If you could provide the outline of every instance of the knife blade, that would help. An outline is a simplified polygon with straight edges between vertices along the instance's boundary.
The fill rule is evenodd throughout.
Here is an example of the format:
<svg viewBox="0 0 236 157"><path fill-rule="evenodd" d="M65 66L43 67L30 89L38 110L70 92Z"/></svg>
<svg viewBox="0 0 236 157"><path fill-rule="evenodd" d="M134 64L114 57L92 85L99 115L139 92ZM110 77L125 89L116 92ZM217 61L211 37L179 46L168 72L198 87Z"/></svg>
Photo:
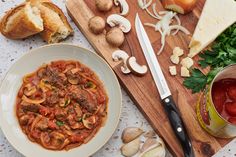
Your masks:
<svg viewBox="0 0 236 157"><path fill-rule="evenodd" d="M184 154L185 157L194 157L194 154L192 146L190 139L188 135L179 111L177 108L173 99L169 88L158 61L149 39L140 19L138 13L136 14L135 23L136 33L141 47L142 49L147 62L153 78L158 91L159 91L160 96L169 120L172 128L173 129L176 136L181 144Z"/></svg>

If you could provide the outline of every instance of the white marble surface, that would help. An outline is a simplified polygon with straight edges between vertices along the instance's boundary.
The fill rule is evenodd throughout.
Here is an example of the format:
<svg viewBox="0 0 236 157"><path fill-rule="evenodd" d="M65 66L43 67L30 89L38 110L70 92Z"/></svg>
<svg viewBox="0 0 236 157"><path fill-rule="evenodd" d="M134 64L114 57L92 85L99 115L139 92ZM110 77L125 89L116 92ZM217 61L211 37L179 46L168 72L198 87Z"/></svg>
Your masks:
<svg viewBox="0 0 236 157"><path fill-rule="evenodd" d="M116 131L112 137L106 145L96 153L92 157L120 157L121 155L119 150L122 143L120 139L121 134L123 129L129 126L134 126L141 127L147 131L152 130L150 126L127 95L125 91L122 90L123 100L123 107L119 125ZM2 79L9 68L13 63L25 53L29 50L46 44L37 36L32 37L28 39L24 40L15 41L7 39L0 34L0 79ZM22 155L13 148L8 142L0 129L0 157L22 157ZM94 51L92 47L81 33L76 27L73 23L69 17L69 20L71 24L75 31L75 36L71 37L64 42L68 43L72 43L89 49ZM5 11L6 11L23 1L24 0L0 0L0 16L3 16ZM227 147L219 153L216 157L236 157L236 140L231 145ZM55 3L66 12L64 2L65 4L65 0L54 0Z"/></svg>

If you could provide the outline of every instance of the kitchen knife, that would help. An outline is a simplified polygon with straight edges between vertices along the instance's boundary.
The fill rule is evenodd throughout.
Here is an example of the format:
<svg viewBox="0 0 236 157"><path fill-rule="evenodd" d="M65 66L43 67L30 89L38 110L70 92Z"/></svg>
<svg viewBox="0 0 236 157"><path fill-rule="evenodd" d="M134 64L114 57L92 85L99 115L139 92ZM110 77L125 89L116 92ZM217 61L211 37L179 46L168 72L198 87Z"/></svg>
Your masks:
<svg viewBox="0 0 236 157"><path fill-rule="evenodd" d="M171 126L180 142L183 150L184 154L185 157L194 157L194 154L191 142L188 135L183 122L181 118L179 110L178 110L172 97L168 86L157 59L154 51L140 19L137 13L135 20L135 26L138 39L149 67L150 70L155 83L160 95L161 99L170 122Z"/></svg>

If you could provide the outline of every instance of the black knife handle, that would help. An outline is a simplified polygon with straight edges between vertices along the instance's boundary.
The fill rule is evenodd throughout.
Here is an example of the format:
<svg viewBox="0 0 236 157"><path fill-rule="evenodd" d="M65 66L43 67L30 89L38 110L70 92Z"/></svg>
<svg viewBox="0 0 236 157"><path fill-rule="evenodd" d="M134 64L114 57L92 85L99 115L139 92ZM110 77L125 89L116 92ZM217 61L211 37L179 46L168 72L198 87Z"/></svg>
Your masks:
<svg viewBox="0 0 236 157"><path fill-rule="evenodd" d="M168 116L171 126L180 142L184 152L184 156L187 157L194 157L194 154L191 142L187 133L186 129L182 120L180 116L180 113L176 106L174 101L172 97L173 96L170 96L162 100L162 102L164 105L165 110Z"/></svg>

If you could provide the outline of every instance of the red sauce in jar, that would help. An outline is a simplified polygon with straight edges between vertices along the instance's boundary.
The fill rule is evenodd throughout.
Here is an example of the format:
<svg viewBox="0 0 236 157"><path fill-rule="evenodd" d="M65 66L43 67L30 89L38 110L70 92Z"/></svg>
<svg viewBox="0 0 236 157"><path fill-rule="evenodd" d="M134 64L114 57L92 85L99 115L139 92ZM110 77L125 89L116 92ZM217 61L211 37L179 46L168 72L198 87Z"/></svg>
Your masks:
<svg viewBox="0 0 236 157"><path fill-rule="evenodd" d="M213 84L212 89L212 99L215 107L221 116L231 123L236 125L236 79L228 78L227 79L223 79L218 81Z"/></svg>

